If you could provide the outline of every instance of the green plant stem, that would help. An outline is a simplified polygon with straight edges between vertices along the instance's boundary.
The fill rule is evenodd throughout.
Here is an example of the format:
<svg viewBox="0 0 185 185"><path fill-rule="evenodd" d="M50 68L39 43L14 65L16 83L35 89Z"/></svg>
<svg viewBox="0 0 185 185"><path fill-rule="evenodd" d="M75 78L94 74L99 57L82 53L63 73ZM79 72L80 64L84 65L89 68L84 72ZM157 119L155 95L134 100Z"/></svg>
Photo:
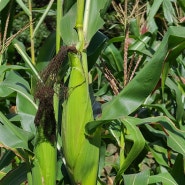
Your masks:
<svg viewBox="0 0 185 185"><path fill-rule="evenodd" d="M33 36L34 38L40 26L47 15L54 1L55 0L50 0L50 1L45 11L39 20L39 21L36 26L33 33Z"/></svg>
<svg viewBox="0 0 185 185"><path fill-rule="evenodd" d="M82 52L84 48L84 40L83 25L84 9L85 4L85 0L77 0L77 11L78 9L77 13L76 26L76 28L78 33L79 41L79 42L76 47L78 51L81 51Z"/></svg>
<svg viewBox="0 0 185 185"><path fill-rule="evenodd" d="M83 29L85 39L87 35L88 24L90 16L89 17L90 11L91 0L86 0L85 9L84 14L84 16Z"/></svg>
<svg viewBox="0 0 185 185"><path fill-rule="evenodd" d="M57 22L56 29L56 53L59 51L60 47L60 40L61 42L60 35L60 25L63 13L63 5L62 7L63 3L63 0L57 0L57 9L56 24Z"/></svg>
<svg viewBox="0 0 185 185"><path fill-rule="evenodd" d="M34 41L34 36L33 32L34 28L33 30L33 24L30 24L30 34L31 48L31 60L33 65L35 65L35 56ZM31 13L29 17L30 23L34 22L33 21L32 12L32 0L28 0L28 3L29 9Z"/></svg>

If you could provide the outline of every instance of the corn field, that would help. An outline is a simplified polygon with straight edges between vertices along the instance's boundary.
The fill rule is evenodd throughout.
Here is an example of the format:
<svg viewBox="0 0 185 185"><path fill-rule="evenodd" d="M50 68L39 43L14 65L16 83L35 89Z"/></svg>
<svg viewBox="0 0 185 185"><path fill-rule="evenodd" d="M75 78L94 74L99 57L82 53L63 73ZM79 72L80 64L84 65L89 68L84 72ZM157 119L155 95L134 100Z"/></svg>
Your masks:
<svg viewBox="0 0 185 185"><path fill-rule="evenodd" d="M185 181L185 42L185 0L179 0L79 0L1 0L0 5L0 185L149 185L183 185Z"/></svg>

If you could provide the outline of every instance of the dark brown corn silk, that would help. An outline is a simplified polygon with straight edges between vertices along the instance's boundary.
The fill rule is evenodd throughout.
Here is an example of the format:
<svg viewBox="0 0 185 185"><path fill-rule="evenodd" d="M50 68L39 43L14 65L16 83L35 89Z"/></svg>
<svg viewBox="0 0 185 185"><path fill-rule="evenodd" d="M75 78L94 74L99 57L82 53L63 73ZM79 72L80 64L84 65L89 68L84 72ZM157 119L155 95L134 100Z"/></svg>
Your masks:
<svg viewBox="0 0 185 185"><path fill-rule="evenodd" d="M34 98L39 100L39 105L38 110L36 114L34 122L36 126L41 128L43 131L44 138L53 143L54 143L55 139L56 126L56 122L54 112L53 101L54 91L53 87L55 82L57 81L57 77L59 74L60 69L63 62L67 56L68 52L76 53L77 52L75 47L73 46L62 46L60 50L57 55L53 58L46 68L41 74L41 77L42 81L38 81L36 90Z"/></svg>

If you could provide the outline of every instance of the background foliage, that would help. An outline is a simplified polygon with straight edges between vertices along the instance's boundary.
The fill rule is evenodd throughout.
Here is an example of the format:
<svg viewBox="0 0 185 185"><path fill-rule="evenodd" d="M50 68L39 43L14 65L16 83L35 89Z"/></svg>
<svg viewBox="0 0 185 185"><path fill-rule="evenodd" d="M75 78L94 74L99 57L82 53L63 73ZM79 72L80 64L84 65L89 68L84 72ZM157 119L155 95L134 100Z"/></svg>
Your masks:
<svg viewBox="0 0 185 185"><path fill-rule="evenodd" d="M101 128L101 140L99 170L96 184L162 184L166 185L175 184L183 185L185 180L184 171L185 141L184 110L185 92L184 94L185 82L185 30L184 26L185 18L185 4L183 0L174 0L142 1L134 0L130 1L116 0L106 4L107 7L101 7L100 13L105 23L98 32L94 33L88 30L87 36L94 35L87 49L90 84L90 93L94 116L95 120L86 124L86 134L91 137L97 128ZM55 55L58 45L57 37L62 36L61 45L76 43L75 31L69 33L67 28L73 28L75 0L64 1L63 10L63 17L59 17L57 10L58 2L46 1L33 1L30 9L28 1L0 1L1 36L0 43L0 145L0 184L24 184L30 181L30 170L34 156L34 145L36 134L34 120L39 104L33 99L37 80L41 78L41 72ZM70 179L67 173L62 154L61 139L59 134L57 142L57 169L56 184L69 184ZM65 79L69 67L67 63L62 65L60 78ZM92 18L99 18L96 7L92 7L92 12L96 15ZM65 97L65 89L63 85L61 91L62 97ZM57 27L57 21L61 22L61 27Z"/></svg>

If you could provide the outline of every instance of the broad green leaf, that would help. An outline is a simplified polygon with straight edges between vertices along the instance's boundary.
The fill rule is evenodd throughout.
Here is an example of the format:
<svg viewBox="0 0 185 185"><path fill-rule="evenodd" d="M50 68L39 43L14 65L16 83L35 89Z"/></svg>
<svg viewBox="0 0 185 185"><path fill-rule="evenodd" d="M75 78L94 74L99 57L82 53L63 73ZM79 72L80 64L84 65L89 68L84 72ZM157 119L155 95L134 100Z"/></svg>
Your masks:
<svg viewBox="0 0 185 185"><path fill-rule="evenodd" d="M166 81L166 85L167 85L173 93L174 90L176 97L175 95L176 99L177 106L176 111L176 118L177 122L180 122L183 116L184 112L184 103L182 101L182 95L177 85L169 78L167 78Z"/></svg>
<svg viewBox="0 0 185 185"><path fill-rule="evenodd" d="M109 131L116 141L119 147L120 146L121 148L122 142L121 144L120 138L122 133L121 132L121 124L117 121L112 121L108 129Z"/></svg>
<svg viewBox="0 0 185 185"><path fill-rule="evenodd" d="M162 79L162 91L164 95L164 87L165 83L170 67L175 64L177 60L176 60L178 55L183 51L185 43L185 40L183 39L185 36L184 31L184 27L180 27L179 25L176 30L172 29L170 31L169 47L169 51L165 60L165 63L163 68Z"/></svg>
<svg viewBox="0 0 185 185"><path fill-rule="evenodd" d="M179 38L180 37L182 42L183 41L185 40L185 34L181 33L184 29L184 33L185 33L185 28L174 27L170 27L157 50L149 62L142 68L131 82L115 97L109 102L103 105L102 110L102 119L112 119L131 114L134 111L141 105L150 94L153 90L159 81L162 70L162 67L166 56L168 52L168 45L169 41L171 43L171 47L176 47L176 45L173 45L171 39ZM178 56L180 51L172 56L174 59ZM182 51L185 46L184 44L184 47L180 49Z"/></svg>
<svg viewBox="0 0 185 185"><path fill-rule="evenodd" d="M140 28L138 24L136 19L134 18L133 17L130 21L130 30L133 35L137 37L141 36L140 35Z"/></svg>
<svg viewBox="0 0 185 185"><path fill-rule="evenodd" d="M171 1L169 0L163 0L163 10L165 18L168 22L170 24L172 24L174 22L175 18L175 14L174 10L175 10L173 6L172 5Z"/></svg>
<svg viewBox="0 0 185 185"><path fill-rule="evenodd" d="M106 148L106 143L102 142L100 149L100 155L99 164L99 168L98 173L99 171L98 175L100 178L101 174L102 170L103 170L105 162Z"/></svg>
<svg viewBox="0 0 185 185"><path fill-rule="evenodd" d="M84 16L84 20L83 29L85 37L86 43L88 44L95 33L103 26L104 22L100 15L100 10L104 8L107 2L108 4L110 0L89 0L87 1L86 2Z"/></svg>
<svg viewBox="0 0 185 185"><path fill-rule="evenodd" d="M38 70L38 71L42 71L47 65L49 61L51 61L53 57L55 54L56 46L55 44L56 36L55 32L52 32L45 41L42 46L39 50L39 54L38 54L36 66Z"/></svg>
<svg viewBox="0 0 185 185"><path fill-rule="evenodd" d="M30 88L28 82L25 80L20 76L14 72L12 71L10 71L7 76L5 80L1 83L0 84L0 89L7 88L21 94L23 96L29 101L32 105L33 106L37 109L37 106L35 102L34 101L33 97L30 93Z"/></svg>
<svg viewBox="0 0 185 185"><path fill-rule="evenodd" d="M0 11L4 9L4 7L8 4L10 0L0 0Z"/></svg>
<svg viewBox="0 0 185 185"><path fill-rule="evenodd" d="M76 0L66 0L68 1L63 1L63 2L64 16L72 6L73 5L76 3Z"/></svg>
<svg viewBox="0 0 185 185"><path fill-rule="evenodd" d="M149 147L152 154L155 159L158 163L159 164L167 167L169 166L168 161L168 157L167 159L168 153L167 155L167 150L162 144L160 141L155 141L157 142L151 143L150 142Z"/></svg>
<svg viewBox="0 0 185 185"><path fill-rule="evenodd" d="M157 183L160 182L164 185L178 185L177 183L170 174L170 173L165 172L167 173L163 173L155 175L149 177L149 184Z"/></svg>
<svg viewBox="0 0 185 185"><path fill-rule="evenodd" d="M7 166L11 163L15 156L15 154L10 150L6 150L3 154L2 156L1 154L0 166L0 170Z"/></svg>
<svg viewBox="0 0 185 185"><path fill-rule="evenodd" d="M118 182L125 171L127 169L140 153L143 149L145 145L145 140L140 131L138 127L133 124L132 121L131 121L126 118L122 118L121 120L123 124L126 128L127 130L127 134L129 134L125 137L133 142L133 143L132 147L130 151L126 157L126 158L122 163L118 172L117 173L115 180L115 184L116 183Z"/></svg>
<svg viewBox="0 0 185 185"><path fill-rule="evenodd" d="M63 17L61 21L61 29L60 27L61 36L63 40L66 45L75 45L78 41L78 36L76 30L74 29L75 27L76 19L76 15L77 7L75 3L71 8Z"/></svg>
<svg viewBox="0 0 185 185"><path fill-rule="evenodd" d="M103 53L103 57L107 60L108 60L110 66L111 65L115 71L119 71L118 72L123 70L123 59L121 55L121 52L112 44L111 44L107 47L106 48Z"/></svg>
<svg viewBox="0 0 185 185"><path fill-rule="evenodd" d="M0 97L6 97L10 95L14 92L14 90L9 88L5 86L2 86L0 82Z"/></svg>
<svg viewBox="0 0 185 185"><path fill-rule="evenodd" d="M23 182L27 180L27 173L28 167L26 163L21 163L20 165L11 171L5 176L0 180L0 184L3 185L19 185L23 183Z"/></svg>
<svg viewBox="0 0 185 185"><path fill-rule="evenodd" d="M12 70L21 70L19 69L27 70L28 68L22 66L14 65L1 65L0 68L0 74L1 74L7 71Z"/></svg>
<svg viewBox="0 0 185 185"><path fill-rule="evenodd" d="M154 17L159 9L163 1L164 0L156 0L158 1L153 1L153 3L151 7L150 7L148 11L149 11L147 18L147 23L149 30L149 31L153 33L153 32L157 31L157 26L155 22Z"/></svg>
<svg viewBox="0 0 185 185"><path fill-rule="evenodd" d="M29 150L28 146L28 142L33 136L32 134L21 129L14 125L0 112L0 143L2 146L14 149L17 148L22 148L28 150Z"/></svg>
<svg viewBox="0 0 185 185"><path fill-rule="evenodd" d="M175 162L173 166L172 171L171 173L173 177L176 181L178 184L179 185L183 185L185 181L184 168L184 158L181 154L177 154L179 155L177 156Z"/></svg>
<svg viewBox="0 0 185 185"><path fill-rule="evenodd" d="M100 54L104 48L105 46L105 42L107 41L107 37L102 33L99 30L93 37L91 40L91 41L87 49L87 54L88 66L88 70L89 70L93 67L97 60Z"/></svg>
<svg viewBox="0 0 185 185"><path fill-rule="evenodd" d="M121 123L122 124L126 127L127 131L126 133L127 133L126 137L127 139L132 141L133 143L133 145L125 160L124 160L122 164L120 164L120 168L117 173L116 180L115 178L115 183L117 183L121 178L121 177L125 171L131 164L134 160L140 153L143 149L145 145L145 140L140 131L138 127L135 125L133 123L134 118L130 119L127 117L125 117L120 119ZM110 124L110 132L117 141L119 146L120 146L120 138L116 132L112 130L114 126L111 122L114 120L96 120L98 121L93 121L88 123L85 128L86 128L86 134L91 136L92 137L97 128L102 126L103 125ZM120 132L122 131L117 128L118 124L115 129L116 131L122 133Z"/></svg>
<svg viewBox="0 0 185 185"><path fill-rule="evenodd" d="M165 114L163 115L166 116L170 119L175 122L176 121L174 117L171 115L167 109L165 104L145 104L144 106L148 108L155 108L161 112Z"/></svg>
<svg viewBox="0 0 185 185"><path fill-rule="evenodd" d="M129 51L138 52L147 56L153 57L152 56L151 52L147 49L148 47L148 43L151 39L151 37L147 34L143 34L145 35L142 35L138 38L136 39L134 43L130 45L129 50Z"/></svg>
<svg viewBox="0 0 185 185"><path fill-rule="evenodd" d="M21 118L21 123L22 127L24 130L32 133L35 134L36 130L35 127L34 120L37 110L37 108L32 104L30 104L29 100L19 93L17 93L16 101L16 105L17 111Z"/></svg>
<svg viewBox="0 0 185 185"><path fill-rule="evenodd" d="M173 150L177 152L183 154L181 155L185 156L185 131L179 130L175 125L168 117L163 116L160 116L156 117L152 117L141 119L129 117L125 118L126 119L133 123L133 124L138 125L145 123L160 123L165 131L165 133L164 134L167 139L167 145Z"/></svg>
<svg viewBox="0 0 185 185"><path fill-rule="evenodd" d="M150 172L148 171L144 171L136 174L124 175L123 174L124 184L127 185L139 185L143 184L141 185L146 185L148 184L148 180L150 175Z"/></svg>

